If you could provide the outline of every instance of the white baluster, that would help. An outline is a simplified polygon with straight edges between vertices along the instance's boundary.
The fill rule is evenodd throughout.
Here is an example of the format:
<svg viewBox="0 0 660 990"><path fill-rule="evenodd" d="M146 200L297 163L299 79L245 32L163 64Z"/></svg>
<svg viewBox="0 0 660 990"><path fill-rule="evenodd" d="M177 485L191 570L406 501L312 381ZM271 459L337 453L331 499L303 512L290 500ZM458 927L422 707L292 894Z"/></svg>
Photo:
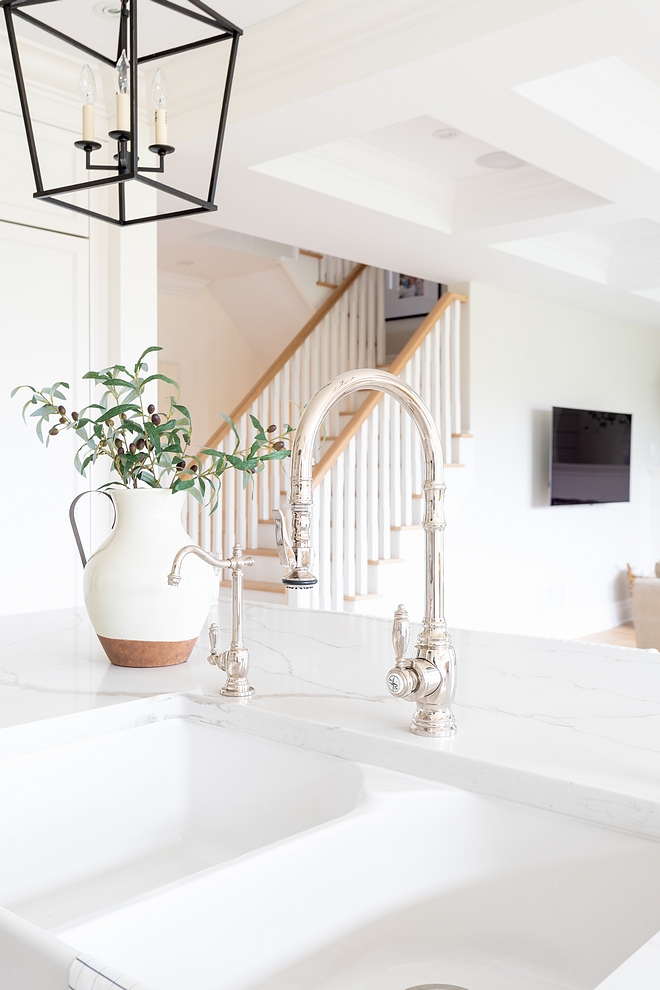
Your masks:
<svg viewBox="0 0 660 990"><path fill-rule="evenodd" d="M412 420L410 416L401 412L400 406L397 414L398 420L398 431L400 439L400 474L395 481L400 494L399 517L398 522L393 521L393 525L408 526L412 524L413 466L411 435ZM404 368L400 376L402 380L414 388L413 379L413 363L411 360ZM392 464L396 464L394 458Z"/></svg>
<svg viewBox="0 0 660 990"><path fill-rule="evenodd" d="M344 561L343 556L344 542L344 456L342 453L333 466L331 472L331 604L333 611L344 611Z"/></svg>
<svg viewBox="0 0 660 990"><path fill-rule="evenodd" d="M348 328L348 370L353 370L358 368L359 354L359 334L358 301L359 295L358 284L354 282L349 289L347 294L349 315ZM352 411L357 408L357 395L351 395L348 400L348 409Z"/></svg>
<svg viewBox="0 0 660 990"><path fill-rule="evenodd" d="M331 536L331 473L327 472L319 487L319 510L320 523L318 577L319 581L319 607L323 610L330 610L332 606L331 585L331 555L332 551Z"/></svg>
<svg viewBox="0 0 660 990"><path fill-rule="evenodd" d="M422 451L417 429L411 430L410 417L406 416L403 423L409 423L407 428L410 439L410 452L412 468L411 473L411 488L413 494L422 494ZM418 348L412 359L412 386L418 394L422 396L422 355L421 348Z"/></svg>
<svg viewBox="0 0 660 990"><path fill-rule="evenodd" d="M282 373L280 372L273 378L271 395L272 397L271 404L271 423L279 426L282 421ZM273 501L271 507L280 507L283 495L281 494L284 489L284 482L281 465L281 461L272 461L272 489L271 493Z"/></svg>
<svg viewBox="0 0 660 990"><path fill-rule="evenodd" d="M445 462L450 462L452 458L452 366L451 341L451 317L449 308L445 313L445 318L442 325L441 352L441 368L442 374L439 397L442 407L442 440Z"/></svg>
<svg viewBox="0 0 660 990"><path fill-rule="evenodd" d="M211 541L211 523L210 510L208 505L201 505L203 506L198 506L201 526L201 538L200 545L208 552L210 552L212 548Z"/></svg>
<svg viewBox="0 0 660 990"><path fill-rule="evenodd" d="M368 367L367 348L368 333L367 320L367 286L366 277L367 273L365 269L357 279L358 295L357 307L358 325L358 367L363 368Z"/></svg>
<svg viewBox="0 0 660 990"><path fill-rule="evenodd" d="M311 367L311 381L310 398L318 391L322 384L321 377L321 364L322 338L321 331L326 329L327 316L312 335L310 339L311 347L310 361Z"/></svg>
<svg viewBox="0 0 660 990"><path fill-rule="evenodd" d="M376 289L375 270L372 268L367 268L365 272L367 287L367 311L366 315L367 325L367 367L376 367L376 338L377 334L376 317Z"/></svg>
<svg viewBox="0 0 660 990"><path fill-rule="evenodd" d="M460 323L461 311L461 303L457 300L452 305L452 341L451 345L452 355L452 434L458 434L462 433L462 382L461 327ZM459 446L457 441L456 446L456 459L452 455L452 460L458 460Z"/></svg>
<svg viewBox="0 0 660 990"><path fill-rule="evenodd" d="M385 272L379 269L375 269L377 281L376 288L376 337L377 341L376 350L376 360L377 366L383 366L386 362L386 334L385 311Z"/></svg>
<svg viewBox="0 0 660 990"><path fill-rule="evenodd" d="M265 464L264 470L255 476L256 496L258 508L258 517L262 519L270 518L271 509L280 503L271 503L270 492L269 463ZM267 386L259 397L256 404L257 410L254 414L266 430L270 422L268 415L268 396L269 390ZM250 543L253 548L257 547L259 543Z"/></svg>
<svg viewBox="0 0 660 990"><path fill-rule="evenodd" d="M401 434L402 430L401 417L401 405L397 402L392 402L390 410L390 496L391 526L401 527L401 507L404 479L406 473L402 452Z"/></svg>
<svg viewBox="0 0 660 990"><path fill-rule="evenodd" d="M232 555L233 547L236 542L235 499L235 491L234 470L230 468L222 475L222 487L224 494L224 514L225 518L224 529L224 555L227 559ZM229 453L233 447L233 436L231 432L225 439L224 450Z"/></svg>
<svg viewBox="0 0 660 990"><path fill-rule="evenodd" d="M379 445L378 433L379 429L379 408L377 405L368 420L369 425L368 438L368 479L367 488L368 510L367 530L368 538L368 560L377 560L379 555L379 501L378 497L379 479L378 463Z"/></svg>
<svg viewBox="0 0 660 990"><path fill-rule="evenodd" d="M311 545L314 549L316 555L311 568L313 573L319 576L318 563L320 558L321 532L320 491L320 485L314 492L313 496L314 502L311 515ZM319 582L308 591L308 607L315 609L321 608L320 599Z"/></svg>
<svg viewBox="0 0 660 990"><path fill-rule="evenodd" d="M356 594L368 594L368 566L369 552L368 529L368 510L369 506L368 491L368 462L369 424L367 420L361 427L356 438L356 480L355 484L356 506L356 561L355 580Z"/></svg>
<svg viewBox="0 0 660 990"><path fill-rule="evenodd" d="M390 480L390 413L392 401L390 395L385 395L380 404L379 409L380 416L378 436L379 456L378 460L379 470L379 497L378 501L379 523L379 547L378 558L383 559L390 559L391 555L390 547L391 539Z"/></svg>
<svg viewBox="0 0 660 990"><path fill-rule="evenodd" d="M211 517L212 531L212 552L222 556L223 554L223 516L224 518L222 487L219 493L217 506Z"/></svg>
<svg viewBox="0 0 660 990"><path fill-rule="evenodd" d="M356 439L354 436L350 441L344 456L344 546L343 550L344 570L344 595L354 598L356 591L356 505L358 497L356 483Z"/></svg>
<svg viewBox="0 0 660 990"><path fill-rule="evenodd" d="M432 361L433 355L431 333L425 339L421 347L422 354L421 381L421 397L432 413L433 385L433 379L432 374L433 368Z"/></svg>
<svg viewBox="0 0 660 990"><path fill-rule="evenodd" d="M237 541L242 547L247 547L247 496L246 491L243 486L243 481L242 472L234 471L235 479L236 530L236 535ZM242 444L245 445L248 434L248 418L245 414L240 420L237 427Z"/></svg>
<svg viewBox="0 0 660 990"><path fill-rule="evenodd" d="M339 308L335 307L329 317L328 354L328 376L327 381L331 380L339 374L340 368L339 348L340 340L340 317ZM336 437L339 435L339 416L340 408L336 403L331 412L328 423L329 435Z"/></svg>

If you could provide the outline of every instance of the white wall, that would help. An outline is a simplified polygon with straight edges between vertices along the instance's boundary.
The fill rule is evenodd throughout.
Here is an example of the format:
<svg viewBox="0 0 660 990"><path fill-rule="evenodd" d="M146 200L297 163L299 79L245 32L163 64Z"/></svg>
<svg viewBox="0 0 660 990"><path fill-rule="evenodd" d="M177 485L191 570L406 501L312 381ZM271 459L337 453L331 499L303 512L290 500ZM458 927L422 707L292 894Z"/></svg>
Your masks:
<svg viewBox="0 0 660 990"><path fill-rule="evenodd" d="M279 265L262 271L219 280L212 283L209 290L248 344L261 358L265 367L269 366L305 324L315 310L304 297L290 271Z"/></svg>
<svg viewBox="0 0 660 990"><path fill-rule="evenodd" d="M466 467L447 471L446 612L451 626L573 637L610 628L629 617L625 569L627 561L640 571L650 571L660 555L659 500L654 481L660 461L660 330L650 329L479 284L471 284L469 305L471 361L472 433ZM552 405L633 413L631 502L589 506L549 506L547 482Z"/></svg>
<svg viewBox="0 0 660 990"><path fill-rule="evenodd" d="M79 407L95 394L81 376L91 368L106 367L111 361L134 362L143 348L156 342L156 241L153 227L119 230L33 198L34 185L6 39L0 36L0 139L5 150L0 195L0 329L3 341L3 363L0 375L0 406L13 453L22 469L4 486L0 499L0 538L7 563L0 581L0 614L61 608L82 602L82 569L68 521L68 507L75 494L108 480L102 466L84 480L73 469L74 435L55 438L48 451L39 443L32 424L22 424L20 397L9 399L10 388L26 381L38 388L64 377L72 386L72 404ZM28 44L23 49L41 162L47 181L66 182L85 179L84 158L72 142L79 136L80 110L70 95L74 93L83 59ZM110 520L106 500L96 497L79 505L82 537L88 552L107 536ZM97 102L97 127L104 126L103 107Z"/></svg>
<svg viewBox="0 0 660 990"><path fill-rule="evenodd" d="M203 446L222 423L221 413L229 414L265 370L264 364L249 346L208 290L204 290L188 296L158 293L158 338L163 350L158 356L161 364L178 366L178 378L183 402L190 410L194 428L194 439L197 446Z"/></svg>

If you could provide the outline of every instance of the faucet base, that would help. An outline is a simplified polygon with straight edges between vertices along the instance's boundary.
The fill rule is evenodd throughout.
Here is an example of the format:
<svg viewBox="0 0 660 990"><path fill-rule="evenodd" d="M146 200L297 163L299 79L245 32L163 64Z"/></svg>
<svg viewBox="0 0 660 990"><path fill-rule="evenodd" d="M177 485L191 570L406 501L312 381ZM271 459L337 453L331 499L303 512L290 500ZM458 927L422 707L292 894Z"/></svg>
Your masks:
<svg viewBox="0 0 660 990"><path fill-rule="evenodd" d="M226 697L245 699L251 697L255 694L255 689L246 681L243 683L239 681L232 681L232 684L228 681L219 691L220 694Z"/></svg>
<svg viewBox="0 0 660 990"><path fill-rule="evenodd" d="M424 706L416 711L411 722L410 731L414 734L422 736L439 738L453 736L457 730L456 721L451 711L447 709L437 709Z"/></svg>

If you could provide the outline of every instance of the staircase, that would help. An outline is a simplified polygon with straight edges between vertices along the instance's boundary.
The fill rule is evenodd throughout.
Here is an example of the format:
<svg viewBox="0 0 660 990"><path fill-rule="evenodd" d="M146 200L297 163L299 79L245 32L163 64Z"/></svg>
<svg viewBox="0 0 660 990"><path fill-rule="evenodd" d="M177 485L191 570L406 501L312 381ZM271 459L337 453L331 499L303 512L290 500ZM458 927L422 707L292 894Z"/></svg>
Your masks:
<svg viewBox="0 0 660 990"><path fill-rule="evenodd" d="M230 557L233 544L239 542L256 561L244 581L245 597L327 610L380 614L384 590L401 584L406 557L417 556L421 525L423 463L421 447L412 421L390 397L372 391L351 396L331 411L318 439L314 477L313 544L317 551L316 573L320 583L311 591L287 591L281 583L282 571L276 551L271 513L272 507L288 508L288 462L271 462L246 491L240 477L227 473L218 510L212 515L190 498L188 509L188 528L192 538L210 551ZM385 367L384 271L359 264L319 258L319 276L333 292L231 414L244 444L253 437L250 413L263 424L296 424L305 405L321 386L341 372L364 367ZM446 292L387 369L410 384L428 405L439 428L448 468L461 466L461 444L470 439L465 329L461 329L461 307L467 297ZM232 451L233 445L228 424L221 425L206 446Z"/></svg>

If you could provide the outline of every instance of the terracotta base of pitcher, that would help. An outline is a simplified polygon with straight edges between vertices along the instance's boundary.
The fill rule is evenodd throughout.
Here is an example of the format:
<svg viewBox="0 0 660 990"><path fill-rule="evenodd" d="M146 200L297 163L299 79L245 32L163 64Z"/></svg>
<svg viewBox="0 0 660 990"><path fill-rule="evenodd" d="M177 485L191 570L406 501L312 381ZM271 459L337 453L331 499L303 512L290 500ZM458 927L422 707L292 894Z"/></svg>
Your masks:
<svg viewBox="0 0 660 990"><path fill-rule="evenodd" d="M124 667L147 668L171 666L183 663L187 661L197 641L197 637L187 640L175 642L148 641L115 639L98 636L100 642L108 658L112 664Z"/></svg>

